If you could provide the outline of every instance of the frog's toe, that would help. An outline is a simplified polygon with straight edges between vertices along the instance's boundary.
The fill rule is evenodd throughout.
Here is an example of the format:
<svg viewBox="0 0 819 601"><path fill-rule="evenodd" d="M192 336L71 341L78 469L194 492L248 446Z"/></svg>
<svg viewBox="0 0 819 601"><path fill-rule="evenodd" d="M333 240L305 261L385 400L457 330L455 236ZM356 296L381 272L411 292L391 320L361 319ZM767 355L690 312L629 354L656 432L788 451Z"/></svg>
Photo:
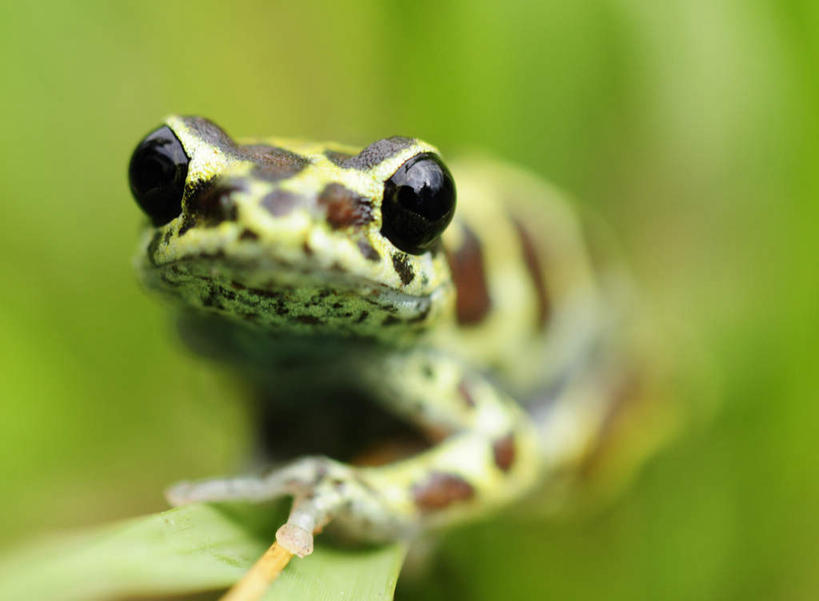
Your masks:
<svg viewBox="0 0 819 601"><path fill-rule="evenodd" d="M165 490L165 497L171 505L178 506L198 502L242 501L253 502L266 502L290 495L300 497L320 495L325 501L329 501L328 497L335 499L338 495L328 484L331 474L341 478L349 478L349 468L331 460L321 457L305 457L285 466L277 468L264 475L247 475L178 483Z"/></svg>
<svg viewBox="0 0 819 601"><path fill-rule="evenodd" d="M301 558L311 554L313 551L313 533L305 528L288 522L279 528L276 534L277 543L282 547L291 553Z"/></svg>
<svg viewBox="0 0 819 601"><path fill-rule="evenodd" d="M290 494L286 483L277 478L246 476L227 478L218 478L192 482L180 482L168 488L165 492L166 499L173 506L179 506L197 502L241 501L260 502L274 499Z"/></svg>

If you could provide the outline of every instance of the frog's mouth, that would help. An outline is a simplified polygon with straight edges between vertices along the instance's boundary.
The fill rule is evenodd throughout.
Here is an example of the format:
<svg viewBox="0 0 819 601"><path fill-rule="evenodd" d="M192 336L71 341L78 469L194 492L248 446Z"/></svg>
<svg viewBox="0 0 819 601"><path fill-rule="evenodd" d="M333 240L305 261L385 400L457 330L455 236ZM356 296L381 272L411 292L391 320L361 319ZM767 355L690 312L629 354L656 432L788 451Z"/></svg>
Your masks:
<svg viewBox="0 0 819 601"><path fill-rule="evenodd" d="M215 253L187 257L160 263L152 261L142 265L140 271L145 284L185 306L275 330L322 330L351 334L394 335L397 330L420 330L439 314L446 297L446 288L442 285L422 295L413 295L354 274L312 269L306 265L296 266L271 257L242 259Z"/></svg>

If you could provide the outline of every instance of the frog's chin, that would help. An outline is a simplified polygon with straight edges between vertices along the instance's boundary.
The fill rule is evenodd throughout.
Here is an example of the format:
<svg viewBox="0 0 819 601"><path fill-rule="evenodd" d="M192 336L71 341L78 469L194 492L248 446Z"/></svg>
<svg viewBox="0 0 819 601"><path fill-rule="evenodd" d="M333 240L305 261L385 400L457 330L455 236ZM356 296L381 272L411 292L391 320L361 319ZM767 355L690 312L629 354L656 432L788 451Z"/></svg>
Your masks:
<svg viewBox="0 0 819 601"><path fill-rule="evenodd" d="M403 324L417 330L435 317L446 304L446 291L442 286L422 295L413 295L347 272L341 273L332 270L318 271L286 265L270 260L251 264L218 256L204 258L200 255L196 260L186 259L160 264L153 263L140 269L146 285L187 305L277 329L286 328L294 324L299 328L359 331L372 330L377 326L389 325L396 331Z"/></svg>
<svg viewBox="0 0 819 601"><path fill-rule="evenodd" d="M398 304L413 303L439 296L441 292L440 287L430 289L420 294L411 294L365 276L340 270L332 266L328 269L314 269L304 266L299 267L273 259L247 261L232 259L220 254L209 256L198 255L195 259L185 258L167 262L139 266L149 284L158 283L160 288L167 288L166 284L188 277L204 282L216 283L236 290L245 289L252 290L261 295L272 295L286 291L291 291L340 293L370 298L379 297Z"/></svg>

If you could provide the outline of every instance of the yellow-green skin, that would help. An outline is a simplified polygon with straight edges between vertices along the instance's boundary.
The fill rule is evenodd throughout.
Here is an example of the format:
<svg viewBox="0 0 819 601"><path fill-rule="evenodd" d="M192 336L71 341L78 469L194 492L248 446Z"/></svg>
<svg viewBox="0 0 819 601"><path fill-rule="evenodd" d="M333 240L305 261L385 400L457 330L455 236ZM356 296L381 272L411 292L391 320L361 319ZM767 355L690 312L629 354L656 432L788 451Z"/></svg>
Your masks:
<svg viewBox="0 0 819 601"><path fill-rule="evenodd" d="M276 387L278 381L307 380L325 382L328 391L354 385L386 409L416 425L432 445L421 453L375 467L349 465L324 457L300 458L266 475L180 484L168 492L172 503L232 499L263 500L289 494L295 498L291 516L276 536L280 544L302 557L312 551L312 535L328 523L358 540L381 541L411 537L425 528L447 526L517 500L538 484L577 470L609 434L612 415L621 410L623 374L632 362L624 350L622 307L591 265L576 218L554 190L519 170L479 158L450 165L459 195L456 216L436 247L417 256L399 250L381 232L381 204L385 181L409 158L438 150L422 141L398 138L380 141L361 151L339 145L276 139L235 142L216 126L200 118L172 116L165 120L190 158L181 215L163 226L146 229L137 263L145 284L170 296L198 325L200 337L213 337L233 361Z"/></svg>

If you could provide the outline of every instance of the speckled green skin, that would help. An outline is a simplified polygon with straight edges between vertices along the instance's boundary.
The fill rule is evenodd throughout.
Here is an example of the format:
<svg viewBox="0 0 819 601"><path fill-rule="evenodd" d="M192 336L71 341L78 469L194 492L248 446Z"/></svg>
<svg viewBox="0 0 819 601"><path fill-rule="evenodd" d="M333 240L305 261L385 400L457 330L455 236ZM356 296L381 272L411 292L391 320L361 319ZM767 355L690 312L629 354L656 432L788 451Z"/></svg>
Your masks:
<svg viewBox="0 0 819 601"><path fill-rule="evenodd" d="M440 245L418 256L402 252L380 233L383 184L409 157L438 151L420 140L391 137L359 151L338 145L271 139L237 144L210 121L176 116L166 119L190 158L182 215L160 227L146 229L137 262L144 283L172 298L184 313L224 326L199 328L198 337L212 340L226 358L274 386L280 380L310 383L324 382L331 395L335 387L355 385L381 406L415 425L432 444L426 451L372 467L349 465L324 457L303 457L262 477L245 477L179 484L168 492L172 503L229 499L263 500L288 494L295 498L289 521L278 532L279 543L301 557L312 552L312 535L328 523L359 540L380 541L411 537L421 529L445 526L482 514L519 498L541 481L576 468L594 450L611 415L615 385L624 363L619 333L620 313L604 294L588 258L576 219L552 189L518 170L478 159L450 165L458 188L458 210Z"/></svg>

